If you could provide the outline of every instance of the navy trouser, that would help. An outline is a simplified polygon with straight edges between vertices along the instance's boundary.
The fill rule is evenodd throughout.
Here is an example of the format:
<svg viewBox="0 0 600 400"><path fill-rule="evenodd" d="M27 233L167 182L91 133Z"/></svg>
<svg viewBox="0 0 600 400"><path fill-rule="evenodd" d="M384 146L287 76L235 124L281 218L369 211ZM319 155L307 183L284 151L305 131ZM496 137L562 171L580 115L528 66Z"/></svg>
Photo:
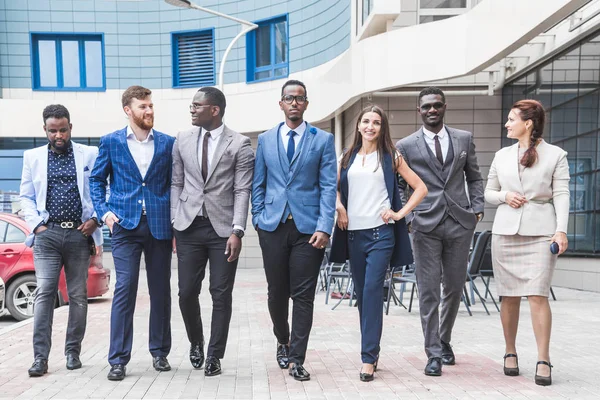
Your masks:
<svg viewBox="0 0 600 400"><path fill-rule="evenodd" d="M360 319L361 337L361 354L362 362L372 364L378 359L383 321L383 290L386 272L388 268L395 244L394 228L392 224L386 225L384 224L376 228L350 231L348 233L348 244L351 270L356 292Z"/></svg>
<svg viewBox="0 0 600 400"><path fill-rule="evenodd" d="M150 231L146 216L142 216L138 226L132 230L125 229L116 222L113 227L112 250L116 275L116 282L111 311L110 344L108 360L111 365L118 364L127 364L131 357L133 337L133 318L137 294L141 255L143 251L145 260L150 299L149 349L152 356L168 356L171 346L171 330L170 326L171 312L170 278L171 268L172 240L155 240Z"/></svg>

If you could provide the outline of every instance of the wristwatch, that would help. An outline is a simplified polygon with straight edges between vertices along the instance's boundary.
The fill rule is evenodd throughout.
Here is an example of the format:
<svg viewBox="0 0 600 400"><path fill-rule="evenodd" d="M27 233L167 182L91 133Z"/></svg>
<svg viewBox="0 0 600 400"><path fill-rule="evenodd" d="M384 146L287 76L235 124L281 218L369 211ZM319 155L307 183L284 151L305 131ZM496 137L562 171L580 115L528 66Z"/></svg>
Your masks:
<svg viewBox="0 0 600 400"><path fill-rule="evenodd" d="M102 225L96 217L89 218L92 220L96 223L97 226L102 226Z"/></svg>
<svg viewBox="0 0 600 400"><path fill-rule="evenodd" d="M244 231L240 229L233 229L232 234L233 234L239 238L241 239L244 235Z"/></svg>

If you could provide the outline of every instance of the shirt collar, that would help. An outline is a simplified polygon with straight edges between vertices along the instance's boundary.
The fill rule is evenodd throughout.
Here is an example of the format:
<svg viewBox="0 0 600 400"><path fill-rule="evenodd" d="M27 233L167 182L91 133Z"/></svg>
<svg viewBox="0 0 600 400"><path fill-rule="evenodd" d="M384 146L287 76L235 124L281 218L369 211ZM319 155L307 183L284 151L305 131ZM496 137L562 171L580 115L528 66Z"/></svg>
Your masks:
<svg viewBox="0 0 600 400"><path fill-rule="evenodd" d="M445 139L446 135L448 135L445 125L444 125L438 134L440 140L441 140ZM423 131L425 134L429 139L434 140L434 138L436 134L428 130L423 126Z"/></svg>
<svg viewBox="0 0 600 400"><path fill-rule="evenodd" d="M153 129L151 129L146 139L142 141L139 141L136 137L134 132L130 125L128 125L127 128L127 138L132 138L136 141L140 143L146 143L150 141L150 140L154 140L154 133Z"/></svg>
<svg viewBox="0 0 600 400"><path fill-rule="evenodd" d="M211 131L210 130L211 135L210 138L214 140L217 140L224 131L224 124L221 124L219 127ZM201 129L201 136L205 134L207 131L206 129L202 128Z"/></svg>
<svg viewBox="0 0 600 400"><path fill-rule="evenodd" d="M48 143L48 151L53 155L59 156L65 154L69 156L73 154L73 146L71 140L69 143L69 146L66 153L57 153L52 150L50 143Z"/></svg>
<svg viewBox="0 0 600 400"><path fill-rule="evenodd" d="M285 136L292 130L298 135L298 138L301 138L306 129L307 125L305 121L303 121L297 128L293 129L288 126L285 123L282 125L280 130L282 135Z"/></svg>

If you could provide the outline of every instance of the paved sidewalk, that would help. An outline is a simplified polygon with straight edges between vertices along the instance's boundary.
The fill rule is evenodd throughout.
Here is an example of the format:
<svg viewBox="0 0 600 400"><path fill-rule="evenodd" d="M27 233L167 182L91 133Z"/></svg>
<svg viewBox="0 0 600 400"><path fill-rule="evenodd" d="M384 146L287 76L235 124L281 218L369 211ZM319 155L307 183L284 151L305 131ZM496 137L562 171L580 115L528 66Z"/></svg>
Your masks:
<svg viewBox="0 0 600 400"><path fill-rule="evenodd" d="M164 373L153 371L147 347L149 304L146 281L141 279L135 318L135 335L133 352L126 379L121 382L110 382L106 378L109 368L106 360L109 340L110 297L90 301L88 326L81 357L84 366L81 370L66 371L63 354L67 311L65 306L55 313L52 351L49 362L49 373L41 378L28 378L27 371L32 361L32 323L26 323L0 331L0 398L36 399L65 398L133 398L270 399L455 399L498 399L502 398L523 399L553 398L600 399L599 359L600 294L554 288L559 301L551 302L555 320L551 348L554 384L545 388L533 384L536 354L528 307L524 300L518 341L521 377L505 377L502 372L503 338L498 314L495 310L488 317L479 303L474 306L472 318L461 305L452 342L457 356L457 365L444 368L442 377L427 377L422 373L425 363L422 335L417 304L410 313L398 306L391 306L390 315L385 316L381 357L375 381L368 383L359 382L360 356L360 341L357 309L348 307L346 299L335 311L324 304L324 294L320 291L315 302L315 319L305 366L313 379L304 383L296 382L276 365L275 343L266 303L266 283L262 269L239 269L234 293L234 309L226 356L222 361L223 375L206 378L201 370L193 370L188 359L189 346L177 302L176 269L172 279L173 316L172 321L173 346L169 359L174 370ZM205 330L209 332L210 302L206 283L201 299ZM111 257L107 255L106 264L110 265Z"/></svg>

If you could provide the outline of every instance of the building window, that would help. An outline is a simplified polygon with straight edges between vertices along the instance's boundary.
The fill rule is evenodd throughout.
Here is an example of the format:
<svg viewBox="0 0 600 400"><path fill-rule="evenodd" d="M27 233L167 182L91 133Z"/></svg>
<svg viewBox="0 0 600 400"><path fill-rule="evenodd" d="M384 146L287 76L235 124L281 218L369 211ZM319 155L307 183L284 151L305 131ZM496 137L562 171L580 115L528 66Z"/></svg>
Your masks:
<svg viewBox="0 0 600 400"><path fill-rule="evenodd" d="M172 32L173 76L173 87L177 88L211 86L215 84L215 60L214 29L189 32Z"/></svg>
<svg viewBox="0 0 600 400"><path fill-rule="evenodd" d="M462 14L472 7L473 0L419 0L419 24L438 21Z"/></svg>
<svg viewBox="0 0 600 400"><path fill-rule="evenodd" d="M289 41L287 15L284 16L257 22L258 28L252 31L247 34L247 82L254 82L284 78L289 75Z"/></svg>
<svg viewBox="0 0 600 400"><path fill-rule="evenodd" d="M503 88L503 115L506 116L515 102L522 99L529 98L541 101L546 110L546 124L543 134L544 140L560 147L569 153L567 157L570 173L570 212L567 236L569 240L567 254L590 255L600 256L600 33L596 32L524 75L516 77ZM514 140L506 138L505 128L502 135L502 146L514 145Z"/></svg>
<svg viewBox="0 0 600 400"><path fill-rule="evenodd" d="M32 86L34 90L71 91L105 91L104 45L102 34L61 34L31 33L32 53Z"/></svg>
<svg viewBox="0 0 600 400"><path fill-rule="evenodd" d="M373 0L362 0L362 23L363 25L371 13L373 6Z"/></svg>

